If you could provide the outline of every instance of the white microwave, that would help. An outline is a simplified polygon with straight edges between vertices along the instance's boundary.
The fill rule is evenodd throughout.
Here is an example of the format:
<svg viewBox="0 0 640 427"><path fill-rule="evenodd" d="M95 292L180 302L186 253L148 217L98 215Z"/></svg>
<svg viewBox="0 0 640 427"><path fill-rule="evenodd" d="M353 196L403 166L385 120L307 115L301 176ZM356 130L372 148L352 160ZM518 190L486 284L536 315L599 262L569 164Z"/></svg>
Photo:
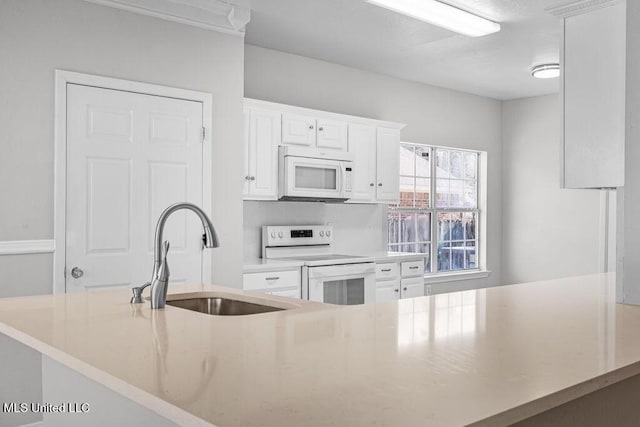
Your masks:
<svg viewBox="0 0 640 427"><path fill-rule="evenodd" d="M352 182L353 158L352 154L343 152L334 152L285 146L279 146L279 200L287 200L341 202L348 200L352 193Z"/></svg>

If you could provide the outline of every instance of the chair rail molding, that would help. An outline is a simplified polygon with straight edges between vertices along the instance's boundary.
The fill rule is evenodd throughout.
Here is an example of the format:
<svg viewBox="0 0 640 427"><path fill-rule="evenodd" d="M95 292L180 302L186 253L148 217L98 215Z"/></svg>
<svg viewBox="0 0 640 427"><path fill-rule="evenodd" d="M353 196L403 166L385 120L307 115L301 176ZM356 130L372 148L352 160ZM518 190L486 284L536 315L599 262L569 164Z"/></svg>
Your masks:
<svg viewBox="0 0 640 427"><path fill-rule="evenodd" d="M244 37L246 25L250 22L250 8L233 4L220 0L84 0L89 2L175 22L206 29Z"/></svg>
<svg viewBox="0 0 640 427"><path fill-rule="evenodd" d="M580 0L578 1L573 1L562 5L551 7L544 10L559 18L566 18L586 13L619 3L626 0Z"/></svg>
<svg viewBox="0 0 640 427"><path fill-rule="evenodd" d="M8 241L0 241L0 256L35 254L53 253L55 250L55 242L52 240L30 240Z"/></svg>

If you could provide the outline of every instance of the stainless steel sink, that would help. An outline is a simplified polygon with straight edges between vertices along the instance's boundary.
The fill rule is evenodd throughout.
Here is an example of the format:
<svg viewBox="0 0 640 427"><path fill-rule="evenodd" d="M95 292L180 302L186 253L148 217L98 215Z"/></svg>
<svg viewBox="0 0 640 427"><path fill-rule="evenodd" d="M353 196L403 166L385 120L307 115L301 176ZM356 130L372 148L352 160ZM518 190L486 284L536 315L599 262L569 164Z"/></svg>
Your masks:
<svg viewBox="0 0 640 427"><path fill-rule="evenodd" d="M285 310L285 308L281 308L221 297L195 297L197 298L174 299L168 298L166 304L176 307L211 315L234 316L258 314Z"/></svg>

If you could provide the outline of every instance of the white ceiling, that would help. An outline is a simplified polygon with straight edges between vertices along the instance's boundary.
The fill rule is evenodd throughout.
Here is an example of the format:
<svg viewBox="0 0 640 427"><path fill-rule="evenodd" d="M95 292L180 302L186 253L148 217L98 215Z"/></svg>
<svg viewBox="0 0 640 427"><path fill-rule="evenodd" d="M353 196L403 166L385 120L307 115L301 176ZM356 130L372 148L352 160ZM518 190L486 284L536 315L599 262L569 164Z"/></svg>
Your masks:
<svg viewBox="0 0 640 427"><path fill-rule="evenodd" d="M446 0L451 4L503 24L499 33L477 38L466 37L369 4L362 0L236 0L238 4L250 5L253 14L245 32L247 43L415 81L504 100L558 92L558 79L540 80L531 77L530 70L533 65L559 61L560 21L544 10L549 7L570 2L569 0Z"/></svg>

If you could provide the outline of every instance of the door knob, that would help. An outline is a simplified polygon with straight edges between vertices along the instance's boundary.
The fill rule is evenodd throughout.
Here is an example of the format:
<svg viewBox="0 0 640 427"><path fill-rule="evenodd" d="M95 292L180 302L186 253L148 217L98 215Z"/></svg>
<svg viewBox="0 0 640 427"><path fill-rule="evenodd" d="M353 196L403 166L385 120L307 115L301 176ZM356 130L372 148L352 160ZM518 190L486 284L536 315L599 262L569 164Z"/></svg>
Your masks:
<svg viewBox="0 0 640 427"><path fill-rule="evenodd" d="M74 267L71 271L71 276L76 279L77 279L82 277L84 273L83 270L78 267Z"/></svg>

